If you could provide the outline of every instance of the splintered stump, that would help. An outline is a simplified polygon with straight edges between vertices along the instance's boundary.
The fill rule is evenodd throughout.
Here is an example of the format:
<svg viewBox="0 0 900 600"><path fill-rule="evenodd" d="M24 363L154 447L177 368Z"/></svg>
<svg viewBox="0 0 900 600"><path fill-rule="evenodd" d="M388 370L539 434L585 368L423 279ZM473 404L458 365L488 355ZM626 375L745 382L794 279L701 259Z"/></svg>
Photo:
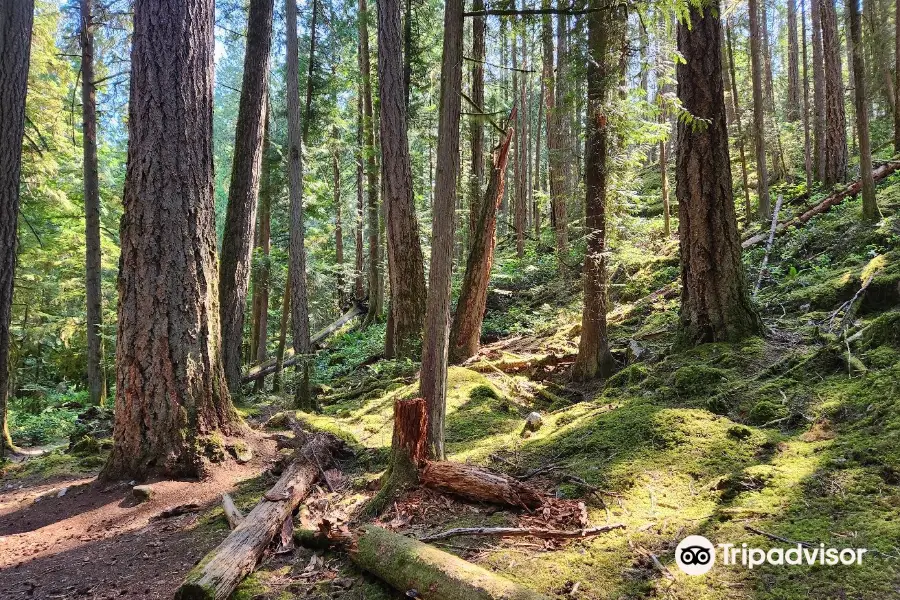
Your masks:
<svg viewBox="0 0 900 600"><path fill-rule="evenodd" d="M350 557L355 564L402 592L416 589L423 598L439 600L547 600L546 596L537 593L483 568L429 545L375 526L367 525L362 528L350 547Z"/></svg>
<svg viewBox="0 0 900 600"><path fill-rule="evenodd" d="M297 459L287 467L278 481L264 496L251 512L244 517L225 540L201 560L199 564L190 571L175 596L176 600L223 600L228 597L246 575L252 572L263 552L301 501L307 496L323 468L332 463L334 453L338 451L340 442L331 435L318 434L310 437L301 450Z"/></svg>
<svg viewBox="0 0 900 600"><path fill-rule="evenodd" d="M419 473L420 482L427 487L446 492L471 500L534 509L542 506L543 500L537 491L513 478L468 464L446 461L433 461L426 463Z"/></svg>

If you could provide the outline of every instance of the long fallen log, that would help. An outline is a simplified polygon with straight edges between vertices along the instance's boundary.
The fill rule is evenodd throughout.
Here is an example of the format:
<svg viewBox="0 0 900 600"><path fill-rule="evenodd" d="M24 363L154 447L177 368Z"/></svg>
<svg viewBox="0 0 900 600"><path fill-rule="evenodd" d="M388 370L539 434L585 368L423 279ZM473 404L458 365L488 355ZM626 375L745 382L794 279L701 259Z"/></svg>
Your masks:
<svg viewBox="0 0 900 600"><path fill-rule="evenodd" d="M438 600L549 600L545 596L474 564L424 543L373 525L365 525L357 533L330 535L326 532L295 531L294 537L299 542L318 548L334 546L347 550L350 558L356 565L382 580L401 592L420 591L422 598Z"/></svg>
<svg viewBox="0 0 900 600"><path fill-rule="evenodd" d="M245 576L252 572L265 549L293 511L308 494L324 468L333 462L334 454L340 449L341 443L338 439L323 433L310 436L296 459L285 469L277 483L269 490L251 512L246 515L223 542L203 558L188 574L175 596L176 600L225 600Z"/></svg>
<svg viewBox="0 0 900 600"><path fill-rule="evenodd" d="M844 189L829 196L819 203L798 216L780 223L775 230L777 235L791 227L804 224L817 215L826 212L847 198L859 194L862 188L861 180L857 180ZM890 161L873 170L873 179L877 183L900 169L900 161ZM753 236L742 242L742 248L746 249L754 246L766 240L768 235L765 231Z"/></svg>
<svg viewBox="0 0 900 600"><path fill-rule="evenodd" d="M458 536L485 536L508 537L535 537L543 539L578 539L590 537L618 529L625 529L625 524L614 524L600 527L570 530L562 530L528 527L523 528L511 527L480 527L456 528L419 538L424 542L440 540Z"/></svg>
<svg viewBox="0 0 900 600"><path fill-rule="evenodd" d="M437 490L454 494L473 501L493 503L533 509L540 507L543 503L543 499L539 493L531 487L511 477L468 464L448 461L429 461L419 470L419 479L421 484Z"/></svg>
<svg viewBox="0 0 900 600"><path fill-rule="evenodd" d="M361 304L355 303L351 308L335 321L312 336L310 342L313 347L317 345L330 335L355 318L366 314L367 308ZM247 383L274 373L277 367L277 361L273 360L261 365L257 366L242 376L242 383ZM283 367L291 366L295 364L300 360L301 356L292 356L283 361Z"/></svg>

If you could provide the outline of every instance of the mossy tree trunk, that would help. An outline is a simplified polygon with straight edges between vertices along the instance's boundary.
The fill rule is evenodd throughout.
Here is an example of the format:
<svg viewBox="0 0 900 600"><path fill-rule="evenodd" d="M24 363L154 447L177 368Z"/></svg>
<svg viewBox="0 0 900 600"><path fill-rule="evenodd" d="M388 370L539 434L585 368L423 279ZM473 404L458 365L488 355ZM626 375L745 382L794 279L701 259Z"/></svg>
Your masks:
<svg viewBox="0 0 900 600"><path fill-rule="evenodd" d="M874 222L879 218L880 212L876 201L874 180L873 176L866 89L866 69L863 55L862 36L858 0L847 0L847 10L852 42L852 58L855 88L856 126L859 141L860 161L860 172L862 191L863 217L865 221Z"/></svg>

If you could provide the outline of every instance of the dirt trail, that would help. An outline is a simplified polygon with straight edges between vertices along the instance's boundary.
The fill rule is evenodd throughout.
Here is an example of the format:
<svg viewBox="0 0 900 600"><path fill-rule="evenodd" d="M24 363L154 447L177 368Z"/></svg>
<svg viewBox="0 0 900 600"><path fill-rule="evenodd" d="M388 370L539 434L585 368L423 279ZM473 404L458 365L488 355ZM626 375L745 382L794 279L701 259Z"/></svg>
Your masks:
<svg viewBox="0 0 900 600"><path fill-rule="evenodd" d="M107 485L83 476L36 480L0 479L0 595L4 600L25 599L83 598L88 599L134 598L148 599L170 598L191 566L226 535L223 529L196 531L195 526L201 513L191 513L171 518L155 519L163 511L183 504L196 503L205 509L218 503L223 492L231 491L241 482L259 476L269 465L276 453L274 441L260 438L251 441L255 458L245 465L230 463L217 467L210 478L202 482L162 481L153 483L154 495L149 501L137 504L128 485Z"/></svg>

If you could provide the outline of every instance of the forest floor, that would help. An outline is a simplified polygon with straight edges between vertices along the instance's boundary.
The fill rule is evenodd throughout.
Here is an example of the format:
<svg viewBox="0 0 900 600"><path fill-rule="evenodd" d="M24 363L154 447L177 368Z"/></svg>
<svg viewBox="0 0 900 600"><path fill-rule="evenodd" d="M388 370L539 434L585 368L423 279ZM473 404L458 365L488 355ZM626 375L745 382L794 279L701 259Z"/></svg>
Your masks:
<svg viewBox="0 0 900 600"><path fill-rule="evenodd" d="M435 544L554 598L614 599L665 598L699 600L873 600L900 598L900 173L879 186L879 201L887 217L876 228L859 224L860 200L848 201L777 238L757 301L768 329L766 337L680 350L674 347L678 305L677 241L661 236L659 219L620 215L634 235L630 240L612 240L610 336L619 371L602 385L576 386L566 376L577 349L580 319L579 276L558 277L551 250L534 248L519 262L503 243L492 280L484 332L486 343L474 361L450 369L446 430L448 459L475 463L523 478L556 499L549 510L534 513L471 503L418 488L399 498L377 520L385 527L415 538L458 526L546 525L564 528L623 523L627 528L582 541L458 537ZM308 426L339 433L355 450L333 492L317 488L297 515L297 525L312 526L324 515L336 523L354 523L388 462L394 400L416 395L416 363L380 359L384 326L337 335L317 359L320 413L294 412L287 397L266 393L246 398L239 407L258 428L257 452L250 464L219 467L214 478L205 483L164 482L153 500L132 507L128 487L108 489L91 481L105 454L82 457L58 451L8 467L0 484L0 586L4 598L111 597L169 598L185 572L228 532L219 502L222 491L232 491L239 509L250 509L275 479L266 470L277 454L268 433L285 434L284 420L268 417L287 410ZM385 600L401 596L354 567L342 554L300 548L290 554L268 555L234 595L239 599L331 598ZM766 537L870 550L859 566L717 566L705 577L684 576L673 561L676 544L688 534L766 549L786 545ZM188 502L202 504L199 513L152 521L164 509ZM751 283L756 281L764 247L758 246L743 253ZM524 432L525 415L540 411L544 423L536 432ZM68 485L67 495L34 502L37 495ZM792 202L787 189L786 216L813 201Z"/></svg>

